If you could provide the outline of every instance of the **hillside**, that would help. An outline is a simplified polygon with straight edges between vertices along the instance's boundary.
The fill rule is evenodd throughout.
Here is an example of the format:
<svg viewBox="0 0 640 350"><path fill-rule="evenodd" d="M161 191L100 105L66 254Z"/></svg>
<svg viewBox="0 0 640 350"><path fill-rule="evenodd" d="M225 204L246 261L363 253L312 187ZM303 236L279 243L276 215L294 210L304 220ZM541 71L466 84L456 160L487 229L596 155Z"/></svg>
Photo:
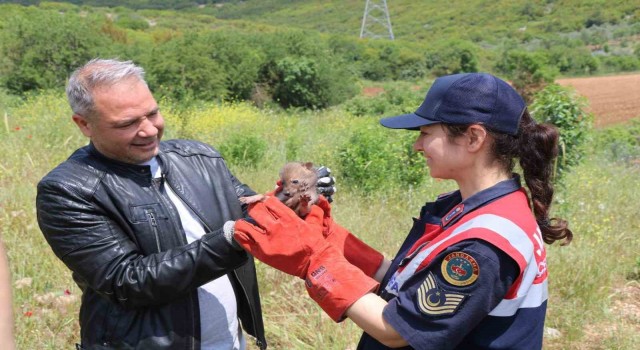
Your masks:
<svg viewBox="0 0 640 350"><path fill-rule="evenodd" d="M395 0L387 2L394 32L396 38L406 40L430 40L445 35L450 35L475 41L480 40L490 42L506 38L526 35L537 35L569 33L603 25L634 26L640 14L640 9L635 0L573 0L539 1L516 0L504 1L464 0L438 1ZM298 27L337 33L359 33L364 8L366 1L360 0L329 0L325 1L303 0L250 0L222 2L213 6L209 6L207 11L219 18L248 19L258 22Z"/></svg>
<svg viewBox="0 0 640 350"><path fill-rule="evenodd" d="M602 49L606 42L608 52L619 50L616 54L631 54L635 48L640 30L640 8L636 0L548 0L544 1L514 0L498 1L470 0L431 1L394 0L387 1L394 34L397 40L432 42L430 41L457 38L471 41L489 47L513 40L526 46L535 47L540 44L539 40L563 37L567 39L579 39L594 50ZM200 0L196 1L180 0L93 0L85 1L60 1L82 6L140 9L165 9L212 15L220 19L238 19L284 27L294 27L349 36L359 36L366 0ZM40 4L38 0L22 0L14 1L0 0L0 3L17 3L27 5Z"/></svg>
<svg viewBox="0 0 640 350"><path fill-rule="evenodd" d="M322 108L339 104L354 96L358 82L421 82L440 75L476 71L492 72L512 81L521 93L529 94L528 87L540 86L557 78L614 74L640 71L640 11L633 0L600 1L551 0L532 2L517 0L494 2L475 0L451 2L395 0L388 4L396 40L358 40L365 0L269 0L188 2L184 1L111 0L44 2L27 0L12 2L27 6L0 3L0 89L16 95L35 90L60 88L71 71L81 62L96 56L127 57L146 67L150 84L159 95L177 99L251 100L259 104L275 101L283 107Z"/></svg>

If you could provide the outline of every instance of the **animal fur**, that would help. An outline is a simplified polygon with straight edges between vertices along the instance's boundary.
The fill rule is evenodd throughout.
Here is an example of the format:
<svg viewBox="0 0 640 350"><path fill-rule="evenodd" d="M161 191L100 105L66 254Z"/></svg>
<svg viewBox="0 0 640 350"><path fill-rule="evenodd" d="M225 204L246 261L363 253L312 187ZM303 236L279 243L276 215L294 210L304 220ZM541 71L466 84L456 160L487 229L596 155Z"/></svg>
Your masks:
<svg viewBox="0 0 640 350"><path fill-rule="evenodd" d="M316 170L311 162L289 162L284 165L280 172L281 190L275 194L277 198L290 208L295 211L298 216L305 217L309 212L312 205L316 203L318 199L317 188L317 179ZM247 204L253 203L264 199L264 195L259 194L252 196L239 198L241 202Z"/></svg>

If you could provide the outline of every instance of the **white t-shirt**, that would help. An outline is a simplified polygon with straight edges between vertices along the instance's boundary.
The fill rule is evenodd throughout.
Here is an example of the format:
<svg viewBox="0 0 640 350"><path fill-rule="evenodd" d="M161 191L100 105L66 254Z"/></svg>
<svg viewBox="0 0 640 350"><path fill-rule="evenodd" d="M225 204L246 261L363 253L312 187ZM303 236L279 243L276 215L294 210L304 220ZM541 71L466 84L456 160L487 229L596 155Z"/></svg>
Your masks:
<svg viewBox="0 0 640 350"><path fill-rule="evenodd" d="M226 274L198 288L201 334L201 350L229 349L238 350L245 350L246 344L237 314L237 303L231 283ZM165 181L164 189L178 211L183 228L186 234L186 238L189 243L201 238L205 233L204 229L199 220L174 192ZM161 169L155 157L143 165L149 165L154 178L161 178Z"/></svg>

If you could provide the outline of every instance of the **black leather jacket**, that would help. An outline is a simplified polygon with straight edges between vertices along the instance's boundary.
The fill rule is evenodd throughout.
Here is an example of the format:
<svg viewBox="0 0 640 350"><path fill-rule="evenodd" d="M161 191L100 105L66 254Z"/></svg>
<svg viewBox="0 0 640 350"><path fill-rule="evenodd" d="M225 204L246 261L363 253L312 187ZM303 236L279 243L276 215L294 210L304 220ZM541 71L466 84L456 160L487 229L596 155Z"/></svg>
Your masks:
<svg viewBox="0 0 640 350"><path fill-rule="evenodd" d="M159 159L163 170L163 179L200 219L207 233L200 239L188 244L177 211L157 180L152 180L149 167L121 163L104 157L91 145L79 149L38 183L37 206L38 223L52 249L73 273L73 278L83 291L80 317L82 349L200 349L200 323L197 287L225 274L230 278L238 303L238 314L245 331L256 338L257 345L264 350L266 346L255 268L252 257L236 250L226 241L221 233L224 222L245 216L237 197L256 194L232 175L218 152L209 146L195 141L172 140L160 143Z"/></svg>

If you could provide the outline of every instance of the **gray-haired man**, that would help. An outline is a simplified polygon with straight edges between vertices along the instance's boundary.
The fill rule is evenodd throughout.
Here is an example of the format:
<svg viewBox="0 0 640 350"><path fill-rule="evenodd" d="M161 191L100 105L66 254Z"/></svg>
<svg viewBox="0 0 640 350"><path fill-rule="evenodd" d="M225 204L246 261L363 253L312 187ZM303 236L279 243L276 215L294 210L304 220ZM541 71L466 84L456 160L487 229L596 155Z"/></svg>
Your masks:
<svg viewBox="0 0 640 350"><path fill-rule="evenodd" d="M162 114L144 79L144 71L133 63L114 60L95 59L78 69L69 80L67 94L73 113L73 120L84 135L90 139L90 144L79 149L42 179L38 186L37 211L40 228L55 253L73 273L73 277L83 292L80 314L81 340L80 349L245 349L243 329L254 338L259 349L266 348L255 269L252 257L232 247L221 234L223 223L246 216L237 197L256 194L232 175L218 152L207 144L186 140L161 141L164 125Z"/></svg>

